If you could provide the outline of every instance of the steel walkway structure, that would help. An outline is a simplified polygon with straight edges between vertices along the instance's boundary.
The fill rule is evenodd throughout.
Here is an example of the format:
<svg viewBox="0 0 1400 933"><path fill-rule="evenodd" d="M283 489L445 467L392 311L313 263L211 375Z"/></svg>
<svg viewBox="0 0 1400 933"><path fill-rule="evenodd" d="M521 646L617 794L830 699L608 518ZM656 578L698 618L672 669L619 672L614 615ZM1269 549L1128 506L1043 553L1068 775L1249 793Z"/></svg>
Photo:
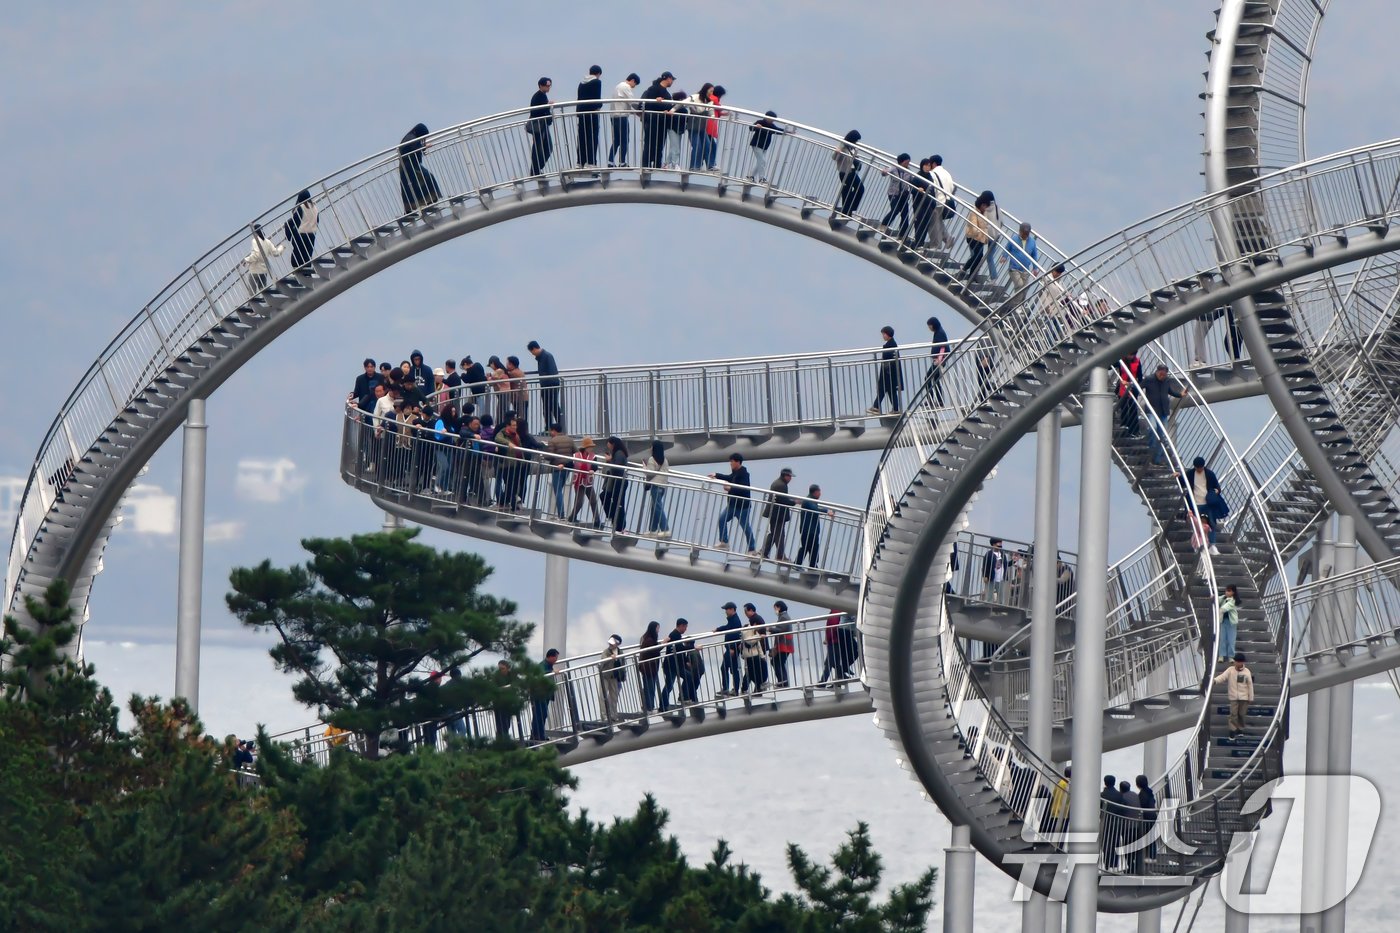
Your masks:
<svg viewBox="0 0 1400 933"><path fill-rule="evenodd" d="M735 728L870 711L936 804L972 829L976 848L1004 869L1013 855L1062 851L1037 818L1062 786L1060 761L1071 719L1061 703L1056 748L1048 761L1031 754L1018 730L1025 719L1024 608L970 590L947 595L953 544L978 545L961 527L996 463L1051 409L1076 414L1085 377L1144 345L1204 402L1266 393L1279 420L1239 451L1208 403L1182 408L1164 425L1129 379L1130 401L1149 428L1168 436L1166 467L1153 464L1142 438L1119 431L1113 457L1152 518L1154 535L1113 567L1104 734L1110 747L1190 728L1194 741L1155 783L1192 855L1166 857L1102 890L1100 909L1133 912L1167 902L1221 870L1223 836L1253 827L1238 802L1280 770L1289 696L1398 666L1392 551L1400 536L1390 441L1397 410L1387 386L1398 337L1394 218L1400 198L1400 141L1304 161L1302 117L1313 44L1326 3L1226 0L1214 35L1207 110L1209 196L1138 223L1071 257L1042 239L1038 275L1022 286L1001 271L961 280L965 246L936 251L889 237L870 217L841 211L837 162L852 157L925 203L927 194L884 153L796 123L774 145L771 178L753 180L745 143L754 113L734 109L718 119L722 157L713 169L689 171L634 165L595 171L555 163L531 174L523 109L434 133L429 164L441 187L426 203L403 203L398 151L375 154L309 187L321 214L318 250L297 268L274 261L271 281L251 281L240 266L252 222L194 263L135 316L88 371L44 438L22 500L7 569L6 601L13 612L55 578L69 579L82 614L124 492L187 411L289 327L355 284L420 251L506 220L586 204L657 203L719 211L785 228L852 253L924 290L975 325L930 379L923 345L900 361L912 393L899 416L869 417L859 403L875 384L872 350L565 374L569 430L666 442L677 465L716 460L733 449L760 456L884 449L865 508L823 506L816 558L798 562L719 550L712 535L727 493L675 470L667 504L682 521L669 538L625 528L592 529L569 522L551 496L560 463L438 445L425 438L376 440L374 426L347 418L341 474L391 512L489 540L797 598L858 609L863 667L826 693L805 668L789 684L739 699L695 696L663 716L639 702L600 716L587 698L597 659L578 658L564 673L549 738L577 760ZM1254 660L1260 698L1251 711L1257 744L1220 743L1221 704L1195 651L1216 637L1214 594L1226 577L1250 596L1239 633ZM1350 515L1377 567L1303 587L1289 587L1284 570L1328 507ZM1176 477L1195 454L1208 453L1238 514L1215 555L1190 548L1183 517L1192 507ZM630 464L601 475L612 496L630 498L632 522L655 477ZM1067 697L1074 675L1069 596L1061 604L1055 692ZM1315 609L1348 587L1370 608L1350 631ZM514 476L531 498L494 509L482 481ZM802 657L819 657L826 621L804 620ZM564 154L577 127L563 103L556 131ZM275 228L296 209L288 200L255 220ZM958 190L950 206L966 218L976 193ZM972 657L967 636L995 644L989 658ZM1204 338L1220 319L1227 337L1217 349ZM654 116L626 113L640 139ZM998 236L1008 239L1018 221L1002 211ZM1045 272L1062 262L1068 271L1049 289Z"/></svg>

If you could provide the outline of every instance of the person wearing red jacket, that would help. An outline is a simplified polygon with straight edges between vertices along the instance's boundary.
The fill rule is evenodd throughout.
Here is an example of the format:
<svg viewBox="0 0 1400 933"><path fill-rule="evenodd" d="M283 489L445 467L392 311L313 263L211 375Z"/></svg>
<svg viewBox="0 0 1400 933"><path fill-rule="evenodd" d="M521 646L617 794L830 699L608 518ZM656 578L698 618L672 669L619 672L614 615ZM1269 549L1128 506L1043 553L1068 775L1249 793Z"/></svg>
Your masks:
<svg viewBox="0 0 1400 933"><path fill-rule="evenodd" d="M1126 435L1135 438L1139 433L1139 410L1130 391L1130 385L1142 382L1142 363L1135 348L1119 361L1118 368L1119 382L1117 392L1119 399L1119 415L1120 423Z"/></svg>

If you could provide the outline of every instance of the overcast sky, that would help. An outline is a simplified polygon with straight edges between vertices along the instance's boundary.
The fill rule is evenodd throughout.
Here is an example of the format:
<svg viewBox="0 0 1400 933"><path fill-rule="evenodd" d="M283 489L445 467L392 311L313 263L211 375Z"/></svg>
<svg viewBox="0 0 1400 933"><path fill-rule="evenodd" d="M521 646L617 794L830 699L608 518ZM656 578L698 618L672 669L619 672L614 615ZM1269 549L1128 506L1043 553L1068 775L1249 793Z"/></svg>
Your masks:
<svg viewBox="0 0 1400 933"><path fill-rule="evenodd" d="M560 97L596 62L608 87L633 69L647 79L668 68L688 91L707 79L727 85L730 103L841 132L857 126L876 148L940 153L961 184L995 189L1000 202L1068 251L1201 192L1201 100L1214 2L1087 0L985 3L713 2L701 5L318 4L243 0L237 3L13 4L0 22L0 109L9 166L0 194L0 263L6 360L15 378L0 416L0 508L7 508L57 407L109 339L159 290L205 250L307 182L395 142L419 120L435 129L526 104L540 74L552 76ZM248 732L251 720L287 727L305 720L253 638L222 608L229 568L269 558L282 565L300 559L299 537L373 530L381 516L336 476L340 404L365 355L396 360L421 346L435 365L447 356L519 353L531 337L554 347L563 367L828 349L869 344L885 322L913 341L936 306L926 294L841 252L734 217L662 207L611 207L549 213L462 238L399 265L330 304L257 357L211 399L206 614L205 716L214 732ZM90 655L117 690L169 694L175 606L174 510L180 447L174 439L151 464L111 545L93 597ZM1400 75L1393 66L1394 0L1346 0L1329 15L1314 74L1309 149L1314 156L1391 136ZM745 594L575 563L571 649L593 651L608 630L634 639L649 618L719 620L718 604ZM1029 534L1028 445L1021 445L979 503L973 525L1013 537ZM481 545L497 572L491 587L540 617L543 557ZM875 454L804 461L800 470L837 502L862 503ZM1148 521L1118 479L1114 552L1136 545ZM1077 433L1066 433L1065 525L1073 518ZM424 535L436 545L477 547L436 532ZM754 473L766 483L779 464L764 463Z"/></svg>

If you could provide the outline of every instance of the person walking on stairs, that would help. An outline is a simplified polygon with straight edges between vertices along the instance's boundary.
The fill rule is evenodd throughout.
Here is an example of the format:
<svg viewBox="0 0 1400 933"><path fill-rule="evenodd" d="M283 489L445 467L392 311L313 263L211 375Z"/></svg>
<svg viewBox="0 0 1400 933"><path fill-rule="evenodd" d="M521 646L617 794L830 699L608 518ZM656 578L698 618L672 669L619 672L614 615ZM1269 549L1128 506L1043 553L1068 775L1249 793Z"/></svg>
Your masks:
<svg viewBox="0 0 1400 933"><path fill-rule="evenodd" d="M1216 660L1223 663L1234 656L1238 626L1239 599L1236 586L1232 584L1226 586L1218 604L1220 634Z"/></svg>
<svg viewBox="0 0 1400 933"><path fill-rule="evenodd" d="M1246 656L1242 653L1234 653L1234 663L1214 678L1214 684L1226 684L1229 704L1229 738L1233 739L1244 734L1248 708L1254 699L1254 687L1252 673L1246 666Z"/></svg>

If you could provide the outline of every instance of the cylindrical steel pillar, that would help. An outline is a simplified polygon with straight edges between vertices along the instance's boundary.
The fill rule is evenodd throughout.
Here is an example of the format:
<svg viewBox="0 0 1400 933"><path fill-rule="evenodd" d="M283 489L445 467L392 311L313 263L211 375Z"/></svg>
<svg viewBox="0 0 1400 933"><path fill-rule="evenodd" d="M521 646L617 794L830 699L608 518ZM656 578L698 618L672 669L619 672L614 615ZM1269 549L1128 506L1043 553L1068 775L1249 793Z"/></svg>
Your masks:
<svg viewBox="0 0 1400 933"><path fill-rule="evenodd" d="M1144 744L1143 759L1143 773L1151 781L1166 772L1167 746L1167 737L1153 738ZM1160 933L1162 922L1162 908L1155 908L1138 914L1138 933ZM1160 695L1168 684L1168 676L1165 668L1160 668L1149 675L1149 684L1153 695Z"/></svg>
<svg viewBox="0 0 1400 933"><path fill-rule="evenodd" d="M567 657L567 611L569 576L569 559L561 555L548 554L545 558L545 581L543 627L543 652L553 648L559 651L561 657Z"/></svg>
<svg viewBox="0 0 1400 933"><path fill-rule="evenodd" d="M1328 772L1330 710L1332 690L1313 692L1307 699L1305 767L1305 798L1302 877L1316 881L1301 888L1300 933L1320 933L1322 926L1321 907L1323 903L1327 837L1326 782L1320 778ZM1332 576L1335 557L1335 550L1330 518L1323 523L1314 546L1313 577L1315 581ZM1314 605L1308 626L1307 638L1309 650L1320 650L1331 644L1331 607L1325 598Z"/></svg>
<svg viewBox="0 0 1400 933"><path fill-rule="evenodd" d="M1106 629L1110 467L1112 452L1113 397L1108 389L1108 370L1098 367L1091 373L1088 390L1083 396L1082 449L1080 469L1079 554L1078 589L1075 622L1075 676L1072 711L1073 721L1082 727L1073 729L1071 749L1073 770L1068 850L1072 857L1068 897L1068 930L1072 933L1092 933L1096 928L1099 876L1097 868L1100 821L1098 775L1102 774L1103 738L1101 729L1083 726L1101 722L1105 687L1105 633Z"/></svg>
<svg viewBox="0 0 1400 933"><path fill-rule="evenodd" d="M185 699L193 712L197 712L199 704L199 681L207 446L207 430L204 398L194 398L189 403L184 427L180 511L175 688L174 695Z"/></svg>
<svg viewBox="0 0 1400 933"><path fill-rule="evenodd" d="M1052 754L1053 697L1053 669L1058 558L1058 503L1060 458L1061 410L1057 408L1039 421L1037 432L1034 549L1032 561L1031 647L1030 652L1027 743L1031 751L1046 761ZM1022 933L1045 933L1048 899L1033 891L1022 906Z"/></svg>
<svg viewBox="0 0 1400 933"><path fill-rule="evenodd" d="M945 873L943 923L943 933L973 933L975 890L975 851L971 844L970 830L968 826L953 824L949 847L945 851Z"/></svg>
<svg viewBox="0 0 1400 933"><path fill-rule="evenodd" d="M1349 792L1344 780L1329 783L1326 804L1326 837L1323 882L1325 903L1329 905L1322 915L1321 930L1325 933L1344 933L1348 843ZM1327 774L1344 777L1351 772L1354 704L1354 682L1349 681L1330 688ZM1334 575L1339 577L1355 570L1357 561L1356 528L1350 515L1338 515L1334 552ZM1334 639L1337 644L1347 643L1355 637L1357 600L1356 589L1333 593L1329 600L1333 605Z"/></svg>

